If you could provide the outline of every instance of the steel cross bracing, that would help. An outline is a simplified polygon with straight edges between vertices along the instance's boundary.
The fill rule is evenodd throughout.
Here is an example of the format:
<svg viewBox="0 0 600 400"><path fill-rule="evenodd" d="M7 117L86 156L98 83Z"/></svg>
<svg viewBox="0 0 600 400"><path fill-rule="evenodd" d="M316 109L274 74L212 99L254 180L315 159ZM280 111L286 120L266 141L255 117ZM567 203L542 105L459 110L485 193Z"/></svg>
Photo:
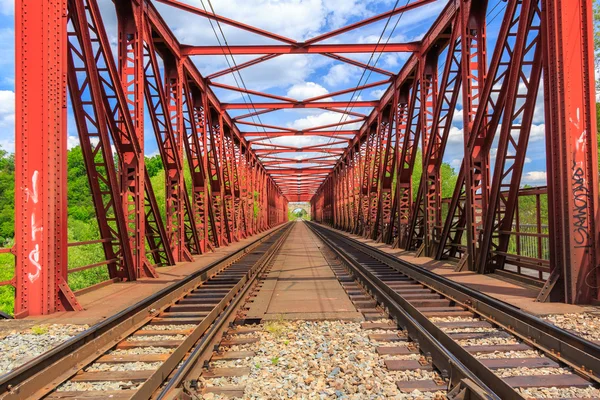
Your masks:
<svg viewBox="0 0 600 400"><path fill-rule="evenodd" d="M114 2L118 25L115 55L96 0L16 1L17 72L16 195L15 278L4 283L16 288L16 314L20 316L81 308L68 284L68 273L89 268L106 267L111 281L158 277L161 266L174 264L266 230L287 220L287 202L311 201L312 218L365 237L434 258L457 260L457 269L518 275L525 269L541 284L540 298L584 303L599 299L597 213L598 177L594 103L592 17L591 0L522 0L497 3L501 19L494 48L488 48L489 0L450 0L421 40L404 43L337 43L341 35L377 22L393 21L421 7L429 7L435 0L417 0L301 42L222 16L211 11L176 0L126 0ZM246 87L241 73L288 54L315 54L382 77L312 98L298 99ZM105 261L67 271L66 154L66 107L72 110L85 162L99 230ZM543 90L548 187L540 189L522 189L522 177L538 96ZM210 21L220 45L181 43L155 7L158 3ZM461 106L464 155L452 197L443 200L441 170L452 125ZM340 122L300 129L261 122L261 117L299 109L316 109L338 114ZM160 209L144 160L144 142L152 129L165 171L166 210ZM202 76L190 57L223 54L230 67ZM375 54L407 52L408 58L399 73L383 69L371 60ZM220 25L242 30L271 43L229 45ZM522 231L519 200L535 197L536 221L534 232ZM245 101L220 103L213 90L239 92ZM321 143L295 146L276 141L300 136L320 138ZM362 100L357 94L371 88L387 88L380 100ZM351 53L372 54L369 63L353 59ZM413 183L413 174L420 153L422 175ZM216 80L226 76L236 77L236 86ZM236 64L234 55L252 55L250 59ZM525 252L525 242L535 243L535 252ZM546 201L550 212L542 216L541 205Z"/></svg>
<svg viewBox="0 0 600 400"><path fill-rule="evenodd" d="M16 288L15 316L23 316L81 309L75 294L68 288L68 274L90 268L107 267L110 282L159 276L159 267L192 260L194 256L266 230L287 220L287 200L233 121L191 61L181 53L183 48L150 1L115 1L118 26L118 45L115 59L96 0L32 1L16 1L17 49L17 85L19 116L16 141L17 174L16 217L17 222L14 252L16 259L15 278L5 283ZM67 271L66 156L66 125L67 89L86 166L101 239L76 245L102 244L106 261ZM145 115L154 132L165 171L166 210L160 210L144 161ZM185 162L191 173L191 188L186 187L184 176Z"/></svg>
<svg viewBox="0 0 600 400"><path fill-rule="evenodd" d="M539 301L550 298L573 303L587 303L600 299L599 291L597 227L598 195L597 138L594 103L592 1L561 1L529 0L506 2L495 46L488 61L487 47L488 0L449 1L438 19L421 41L420 50L412 54L344 153L311 201L313 218L338 228L438 259L455 259L457 268L486 273L495 272L541 286ZM538 95L543 88L548 187L534 190L522 188L522 178ZM442 200L440 168L457 102L461 102L464 139L464 155L453 196ZM524 232L520 223L519 200L535 197L535 233ZM422 151L422 174L417 189L411 184L418 142ZM394 112L390 124L395 133L391 136L382 122L391 108ZM523 245L532 242L536 248L533 254L524 254ZM547 196L547 215L542 215L540 200ZM369 202L372 191L377 189L376 208ZM391 188L388 175L391 167L393 176ZM525 268L529 274L519 274Z"/></svg>

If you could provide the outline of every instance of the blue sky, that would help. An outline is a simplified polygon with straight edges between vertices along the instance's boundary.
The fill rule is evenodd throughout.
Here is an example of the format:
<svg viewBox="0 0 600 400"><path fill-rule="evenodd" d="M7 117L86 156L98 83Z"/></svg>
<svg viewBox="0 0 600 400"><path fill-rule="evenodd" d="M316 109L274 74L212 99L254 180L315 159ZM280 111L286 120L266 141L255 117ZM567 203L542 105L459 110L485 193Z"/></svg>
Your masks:
<svg viewBox="0 0 600 400"><path fill-rule="evenodd" d="M218 14L301 41L390 9L396 1L351 0L213 0L212 4ZM283 55L259 65L242 70L237 83L230 74L215 81L235 86L244 82L249 89L263 91L300 100L356 86L362 74L362 70L319 55ZM399 42L418 40L429 28L445 4L445 0L438 1L402 15L393 33L390 32L400 16L393 16L381 42ZM218 43L209 21L162 4L156 5L181 42L186 44L209 45ZM0 146L10 151L14 151L14 56L0 57ZM545 147L542 97L540 95L525 167L523 182L534 185L545 185ZM262 123L300 129L341 121L343 114L316 110L285 110L262 115L259 119ZM0 45L4 54L14 54L13 0L0 0ZM328 39L332 43L376 43L384 28L386 20ZM445 160L458 170L462 156L462 117L457 109L446 153ZM488 12L488 59L492 54L497 30L503 16L503 9L506 3L499 0L490 0ZM225 36L229 44L273 44L277 42L222 24ZM409 55L385 53L380 57L376 53L370 63L395 73L399 71ZM205 56L192 58L204 76L228 67L224 56ZM116 21L112 0L98 0L110 40L116 45ZM298 146L314 143L327 143L327 139L294 137L273 139L273 143L278 143ZM224 102L244 102L239 93L215 88L216 95ZM157 146L149 123L145 141L146 154L156 154ZM364 100L378 99L385 87L364 90L359 96ZM73 145L77 143L72 116L69 117L69 143ZM361 84L382 80L385 76L373 72L366 80L366 73ZM367 63L370 54L349 54L345 56ZM202 8L201 0L184 0L184 2ZM235 62L239 64L253 57L235 56ZM252 102L272 101L261 97L250 96ZM251 112L246 110L229 112L233 116ZM371 109L353 109L352 111L368 114ZM335 96L335 100L350 99L351 95ZM249 126L240 126L241 130L251 131L257 129ZM399 0L398 5L404 5L407 1Z"/></svg>

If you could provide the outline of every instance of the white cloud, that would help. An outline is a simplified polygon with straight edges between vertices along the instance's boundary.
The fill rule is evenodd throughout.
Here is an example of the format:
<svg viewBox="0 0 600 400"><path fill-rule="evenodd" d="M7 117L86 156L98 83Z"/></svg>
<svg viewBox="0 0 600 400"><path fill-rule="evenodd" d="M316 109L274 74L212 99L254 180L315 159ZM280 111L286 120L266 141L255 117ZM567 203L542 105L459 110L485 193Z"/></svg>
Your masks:
<svg viewBox="0 0 600 400"><path fill-rule="evenodd" d="M0 0L0 14L7 15L14 15L14 6L15 0Z"/></svg>
<svg viewBox="0 0 600 400"><path fill-rule="evenodd" d="M523 175L522 179L522 183L525 184L545 184L547 181L547 173L544 171L530 171Z"/></svg>
<svg viewBox="0 0 600 400"><path fill-rule="evenodd" d="M79 137L78 136L74 136L70 135L67 138L67 148L70 149L71 149L80 145Z"/></svg>
<svg viewBox="0 0 600 400"><path fill-rule="evenodd" d="M317 55L309 55L296 54L292 55L284 55L244 69L240 71L244 81L249 89L263 91L274 88L286 88L292 85L305 83L311 74L324 63L328 61ZM222 57L218 60L213 58L209 59L203 56L196 56L191 58L205 77L214 72L219 71L228 67L224 58ZM218 78L214 81L234 86L241 85L239 75L236 74L237 84L232 73ZM237 65L241 64L242 58L235 57Z"/></svg>
<svg viewBox="0 0 600 400"><path fill-rule="evenodd" d="M530 133L529 142L534 142L545 139L545 124L542 124L538 125L532 124Z"/></svg>
<svg viewBox="0 0 600 400"><path fill-rule="evenodd" d="M450 163L449 162L450 166L456 169L459 169L461 167L463 160L461 159L453 159Z"/></svg>
<svg viewBox="0 0 600 400"><path fill-rule="evenodd" d="M316 83L312 82L304 82L302 83L293 85L287 92L287 96L298 100L302 100L314 97L325 95L329 93L327 89L320 85ZM330 101L332 98L326 98L320 101Z"/></svg>
<svg viewBox="0 0 600 400"><path fill-rule="evenodd" d="M0 90L0 133L2 137L0 140L0 146L5 150L12 152L14 151L15 119L15 93L12 91L4 90Z"/></svg>
<svg viewBox="0 0 600 400"><path fill-rule="evenodd" d="M15 149L15 144L14 139L0 139L0 148L10 153L14 153Z"/></svg>
<svg viewBox="0 0 600 400"><path fill-rule="evenodd" d="M371 96L376 99L380 99L383 95L385 93L386 89L377 89L370 92Z"/></svg>
<svg viewBox="0 0 600 400"><path fill-rule="evenodd" d="M331 86L337 86L342 84L346 84L352 81L357 79L360 75L361 70L357 67L346 64L336 64L330 68L329 72L323 78L324 82Z"/></svg>
<svg viewBox="0 0 600 400"><path fill-rule="evenodd" d="M14 91L4 90L0 90L0 117L8 115L12 115L14 118L15 106L15 95Z"/></svg>
<svg viewBox="0 0 600 400"><path fill-rule="evenodd" d="M297 119L290 124L288 124L288 127L300 130L319 126L332 124L341 122L349 120L349 116L334 112L325 112L315 115L310 115L304 118ZM339 129L350 130L355 129L359 129L362 124L362 121L352 124L344 125Z"/></svg>

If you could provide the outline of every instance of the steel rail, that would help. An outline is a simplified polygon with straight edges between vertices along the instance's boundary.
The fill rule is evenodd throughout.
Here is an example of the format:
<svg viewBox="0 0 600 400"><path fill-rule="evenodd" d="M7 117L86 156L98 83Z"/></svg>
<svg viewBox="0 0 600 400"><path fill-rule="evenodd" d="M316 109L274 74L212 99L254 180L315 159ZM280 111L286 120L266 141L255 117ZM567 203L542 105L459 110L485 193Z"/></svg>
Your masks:
<svg viewBox="0 0 600 400"><path fill-rule="evenodd" d="M572 368L580 375L596 383L600 382L600 346L594 343L545 321L516 307L434 273L426 269L405 261L339 233L326 226L311 223L312 228L324 230L341 242L347 244L379 261L447 298L523 340L527 344L543 352L548 357L566 364ZM482 366L477 369L480 377L487 368Z"/></svg>
<svg viewBox="0 0 600 400"><path fill-rule="evenodd" d="M227 255L163 289L88 329L27 363L0 377L0 399L41 398L50 392L59 384L67 380L81 369L98 358L102 354L143 326L180 298L188 293L217 273L225 269L291 225L289 223L280 226L266 235L251 242L231 254ZM183 342L190 350L200 337L199 325ZM237 284L222 301L233 298L232 292L239 288ZM211 313L201 323L212 317L211 324L219 315ZM163 368L170 363L165 362L157 371L164 373ZM221 302L214 308L225 307L226 303ZM186 356L187 350L180 353L181 359ZM153 374L152 379L161 374ZM177 366L178 362L173 365L173 369Z"/></svg>
<svg viewBox="0 0 600 400"><path fill-rule="evenodd" d="M202 359L209 353L212 355L212 345L216 338L227 329L227 322L232 320L236 315L236 313L243 304L242 300L253 285L260 273L273 261L279 250L291 232L291 228L288 228L268 250L264 256L259 260L254 268L254 272L238 293L235 298L219 316L213 323L209 330L205 333L186 359L177 371L161 389L157 395L152 397L157 400L172 399L180 398L176 388L182 389L182 383L187 382L191 372L203 367L201 364Z"/></svg>
<svg viewBox="0 0 600 400"><path fill-rule="evenodd" d="M430 358L432 363L440 372L443 377L449 379L449 390L461 387L463 381L471 381L478 390L471 391L471 395L481 399L501 399L518 398L513 389L488 370L493 377L481 377L479 373L473 373L474 369L469 364L464 362L465 357L456 355L456 347L465 352L460 346L449 337L444 341L446 335L412 305L386 285L383 281L368 270L352 256L342 250L338 243L332 239L334 231L327 231L316 223L309 222L308 225L311 229L352 271L354 276L389 313L407 333L409 338L419 344L420 349ZM493 387L488 386L490 380L495 381ZM342 240L337 235L335 239Z"/></svg>

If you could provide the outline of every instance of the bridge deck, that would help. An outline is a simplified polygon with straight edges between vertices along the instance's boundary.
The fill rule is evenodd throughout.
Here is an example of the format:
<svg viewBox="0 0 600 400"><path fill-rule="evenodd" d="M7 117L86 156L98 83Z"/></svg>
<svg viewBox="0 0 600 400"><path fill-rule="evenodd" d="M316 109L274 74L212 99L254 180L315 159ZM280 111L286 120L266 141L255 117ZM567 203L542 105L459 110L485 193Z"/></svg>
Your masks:
<svg viewBox="0 0 600 400"><path fill-rule="evenodd" d="M302 221L294 222L293 229L274 262L259 293L251 305L246 315L248 319L270 320L275 319L292 319L315 320L332 319L363 320L362 316L356 309L339 282L320 249L323 245Z"/></svg>
<svg viewBox="0 0 600 400"><path fill-rule="evenodd" d="M345 235L398 257L412 263L419 265L459 283L463 284L497 299L511 304L535 315L562 314L583 312L587 307L562 303L542 303L534 301L538 294L538 290L499 279L491 275L478 274L468 271L456 272L452 263L440 261L427 257L415 257L414 252L410 252L399 249L393 249L391 246L342 231L335 230Z"/></svg>
<svg viewBox="0 0 600 400"><path fill-rule="evenodd" d="M171 284L219 259L224 258L251 242L272 231L269 230L225 247L218 248L213 252L195 257L194 262L180 263L174 266L159 268L159 279L144 278L134 282L120 282L96 289L78 296L78 300L85 310L74 312L60 312L47 316L29 317L25 320L31 320L37 323L63 323L67 321L72 324L94 324L123 310Z"/></svg>

